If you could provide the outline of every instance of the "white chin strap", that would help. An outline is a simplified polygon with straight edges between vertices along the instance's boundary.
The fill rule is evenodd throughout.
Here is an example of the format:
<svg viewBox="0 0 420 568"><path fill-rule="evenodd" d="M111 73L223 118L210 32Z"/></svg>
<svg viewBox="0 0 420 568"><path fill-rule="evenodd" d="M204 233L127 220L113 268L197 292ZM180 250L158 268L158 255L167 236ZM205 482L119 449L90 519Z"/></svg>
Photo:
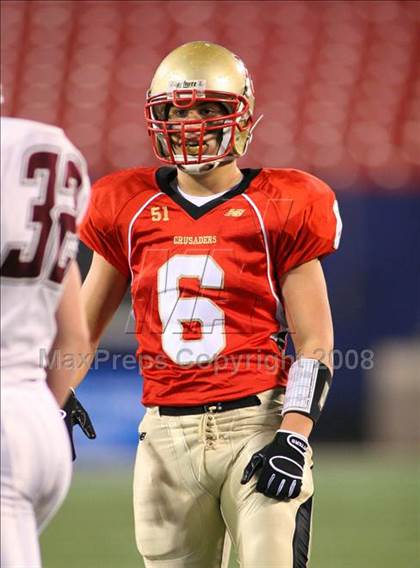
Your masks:
<svg viewBox="0 0 420 568"><path fill-rule="evenodd" d="M198 175L206 173L214 169L224 162L232 160L232 156L227 156L222 159L204 163L194 164L190 164L178 163L183 161L184 159L182 155L175 155L174 158L175 158L176 166L181 170L191 175ZM214 156L203 155L202 158L209 158Z"/></svg>

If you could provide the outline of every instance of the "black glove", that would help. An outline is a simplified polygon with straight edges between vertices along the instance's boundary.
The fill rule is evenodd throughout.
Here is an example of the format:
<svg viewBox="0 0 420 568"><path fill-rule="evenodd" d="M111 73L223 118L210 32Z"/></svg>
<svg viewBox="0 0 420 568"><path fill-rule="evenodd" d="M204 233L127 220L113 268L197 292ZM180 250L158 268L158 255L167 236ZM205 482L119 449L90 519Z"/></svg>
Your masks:
<svg viewBox="0 0 420 568"><path fill-rule="evenodd" d="M73 462L75 460L76 456L73 438L73 426L78 425L86 436L90 439L96 438L96 433L89 416L87 412L76 397L73 389L72 389L63 409L65 414L63 417L67 428L71 445Z"/></svg>
<svg viewBox="0 0 420 568"><path fill-rule="evenodd" d="M301 490L305 458L305 453L309 446L308 439L296 433L284 430L279 430L271 443L266 446L252 456L244 471L241 483L246 484L260 467L261 469L256 487L256 491L280 501L292 499L298 496Z"/></svg>

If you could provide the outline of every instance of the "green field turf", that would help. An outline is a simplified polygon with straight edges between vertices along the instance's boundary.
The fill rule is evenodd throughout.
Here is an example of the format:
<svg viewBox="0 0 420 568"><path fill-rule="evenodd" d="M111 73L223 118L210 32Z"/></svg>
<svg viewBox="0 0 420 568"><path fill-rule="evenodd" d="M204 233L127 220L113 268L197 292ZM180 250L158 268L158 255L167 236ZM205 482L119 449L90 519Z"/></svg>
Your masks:
<svg viewBox="0 0 420 568"><path fill-rule="evenodd" d="M311 568L417 568L420 564L420 469L418 460L410 460L399 455L385 456L377 452L357 451L351 447L340 453L316 451L316 503L314 518ZM66 502L42 537L44 568L142 568L143 564L135 548L131 504L131 472L108 472L103 469L97 472L80 472L75 474L72 488Z"/></svg>

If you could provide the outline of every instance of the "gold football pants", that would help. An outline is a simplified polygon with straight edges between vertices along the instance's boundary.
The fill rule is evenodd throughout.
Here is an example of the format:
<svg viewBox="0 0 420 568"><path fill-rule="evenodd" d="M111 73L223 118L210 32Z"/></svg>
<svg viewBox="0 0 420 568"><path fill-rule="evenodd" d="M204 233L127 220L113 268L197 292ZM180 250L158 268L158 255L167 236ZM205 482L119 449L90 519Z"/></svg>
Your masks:
<svg viewBox="0 0 420 568"><path fill-rule="evenodd" d="M298 498L285 502L279 502L254 491L258 474L246 485L239 484L243 471L252 455L272 440L281 420L280 415L283 396L278 389L257 394L263 404L257 406L221 412L182 416L160 416L158 407L149 407L139 427L140 437L134 476L134 514L137 545L147 568L218 568L222 566L223 545L226 530L238 556L241 568L306 568L309 549L312 495L313 491L311 450L307 450L302 490ZM226 545L223 566L226 561Z"/></svg>

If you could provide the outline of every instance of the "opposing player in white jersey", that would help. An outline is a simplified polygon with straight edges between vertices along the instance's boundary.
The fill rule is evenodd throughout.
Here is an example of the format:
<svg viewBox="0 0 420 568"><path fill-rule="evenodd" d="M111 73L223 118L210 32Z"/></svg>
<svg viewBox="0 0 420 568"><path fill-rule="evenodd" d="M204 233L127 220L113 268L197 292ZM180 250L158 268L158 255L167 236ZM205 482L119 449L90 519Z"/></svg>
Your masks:
<svg viewBox="0 0 420 568"><path fill-rule="evenodd" d="M85 161L60 128L26 120L1 117L1 190L2 208L1 231L1 384L2 388L1 411L1 568L39 568L41 562L37 535L53 515L67 494L71 476L71 448L59 408L66 400L75 368L61 367L60 357L86 351L87 326L80 305L80 275L75 259L78 243L76 228L83 216L88 202L90 187ZM46 356L53 349L56 357L54 369L45 370Z"/></svg>

